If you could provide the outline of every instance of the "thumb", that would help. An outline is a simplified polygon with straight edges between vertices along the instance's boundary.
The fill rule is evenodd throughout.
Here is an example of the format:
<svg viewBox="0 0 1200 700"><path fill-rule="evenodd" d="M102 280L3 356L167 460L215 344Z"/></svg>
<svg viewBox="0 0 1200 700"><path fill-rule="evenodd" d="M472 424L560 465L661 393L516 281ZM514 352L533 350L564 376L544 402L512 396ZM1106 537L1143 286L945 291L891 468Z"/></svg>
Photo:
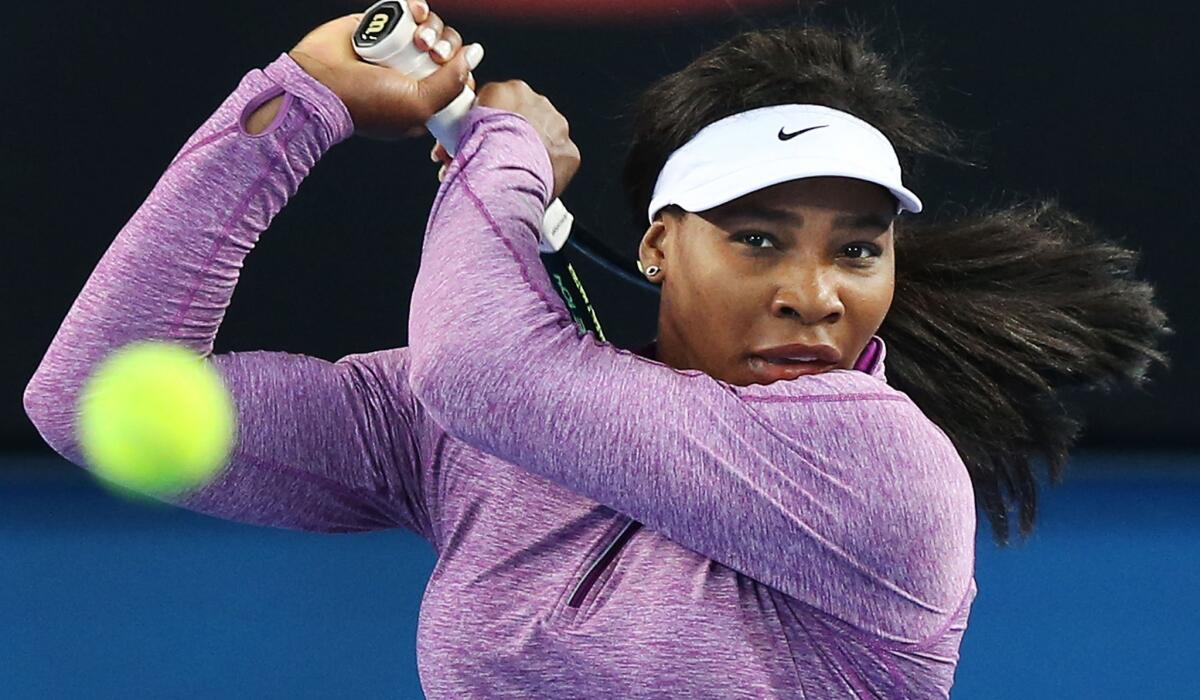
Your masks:
<svg viewBox="0 0 1200 700"><path fill-rule="evenodd" d="M479 44L471 44L460 49L452 59L418 83L418 93L422 102L431 107L434 114L444 108L458 96L468 84L470 74L479 64L483 56L483 47Z"/></svg>

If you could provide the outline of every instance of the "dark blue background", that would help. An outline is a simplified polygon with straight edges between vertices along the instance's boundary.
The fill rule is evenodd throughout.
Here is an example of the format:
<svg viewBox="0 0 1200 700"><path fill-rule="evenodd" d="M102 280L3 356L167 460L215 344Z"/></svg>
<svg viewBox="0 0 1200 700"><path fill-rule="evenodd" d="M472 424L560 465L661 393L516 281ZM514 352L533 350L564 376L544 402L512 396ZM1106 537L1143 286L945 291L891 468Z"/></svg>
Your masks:
<svg viewBox="0 0 1200 700"><path fill-rule="evenodd" d="M30 457L0 472L0 698L421 698L415 658L416 613L435 553L423 539L403 531L345 535L324 535L241 526L157 505L131 504L102 492L81 469ZM1087 454L1071 464L1080 474L1066 486L1046 491L1041 525L1031 540L1011 550L997 550L985 526L978 529L976 578L980 589L964 640L952 698L1010 700L1014 698L1194 699L1200 620L1200 481L1196 456Z"/></svg>

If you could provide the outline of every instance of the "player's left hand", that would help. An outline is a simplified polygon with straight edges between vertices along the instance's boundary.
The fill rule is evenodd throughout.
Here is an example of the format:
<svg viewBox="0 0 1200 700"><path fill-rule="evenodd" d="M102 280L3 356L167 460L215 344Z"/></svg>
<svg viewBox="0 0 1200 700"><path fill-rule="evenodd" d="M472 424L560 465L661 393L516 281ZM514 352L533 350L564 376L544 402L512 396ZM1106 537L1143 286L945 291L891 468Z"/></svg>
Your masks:
<svg viewBox="0 0 1200 700"><path fill-rule="evenodd" d="M529 121L538 133L547 149L554 174L553 198L558 198L574 176L581 164L581 155L577 145L570 139L568 122L546 97L537 93L524 81L511 80L499 83L487 83L478 91L477 106L484 106L516 113Z"/></svg>

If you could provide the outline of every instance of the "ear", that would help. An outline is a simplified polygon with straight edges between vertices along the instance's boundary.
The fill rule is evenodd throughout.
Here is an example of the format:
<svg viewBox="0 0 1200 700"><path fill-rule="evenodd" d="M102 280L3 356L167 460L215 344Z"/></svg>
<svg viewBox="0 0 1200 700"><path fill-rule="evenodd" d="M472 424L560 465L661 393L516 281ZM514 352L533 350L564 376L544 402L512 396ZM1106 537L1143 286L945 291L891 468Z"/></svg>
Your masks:
<svg viewBox="0 0 1200 700"><path fill-rule="evenodd" d="M665 246L670 228L667 223L667 217L659 217L651 224L644 234L639 247L639 259L644 267L652 265L663 267L663 262L667 256Z"/></svg>

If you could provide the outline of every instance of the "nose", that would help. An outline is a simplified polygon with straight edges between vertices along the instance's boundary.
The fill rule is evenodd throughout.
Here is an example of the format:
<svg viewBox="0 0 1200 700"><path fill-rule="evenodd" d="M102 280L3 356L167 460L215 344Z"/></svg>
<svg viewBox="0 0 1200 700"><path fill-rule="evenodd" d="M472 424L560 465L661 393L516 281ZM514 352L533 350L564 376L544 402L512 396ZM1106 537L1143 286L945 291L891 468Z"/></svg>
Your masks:
<svg viewBox="0 0 1200 700"><path fill-rule="evenodd" d="M803 270L792 274L779 285L772 303L772 313L777 316L797 318L807 324L832 323L841 318L845 311L840 295L835 275L829 274L823 270Z"/></svg>

